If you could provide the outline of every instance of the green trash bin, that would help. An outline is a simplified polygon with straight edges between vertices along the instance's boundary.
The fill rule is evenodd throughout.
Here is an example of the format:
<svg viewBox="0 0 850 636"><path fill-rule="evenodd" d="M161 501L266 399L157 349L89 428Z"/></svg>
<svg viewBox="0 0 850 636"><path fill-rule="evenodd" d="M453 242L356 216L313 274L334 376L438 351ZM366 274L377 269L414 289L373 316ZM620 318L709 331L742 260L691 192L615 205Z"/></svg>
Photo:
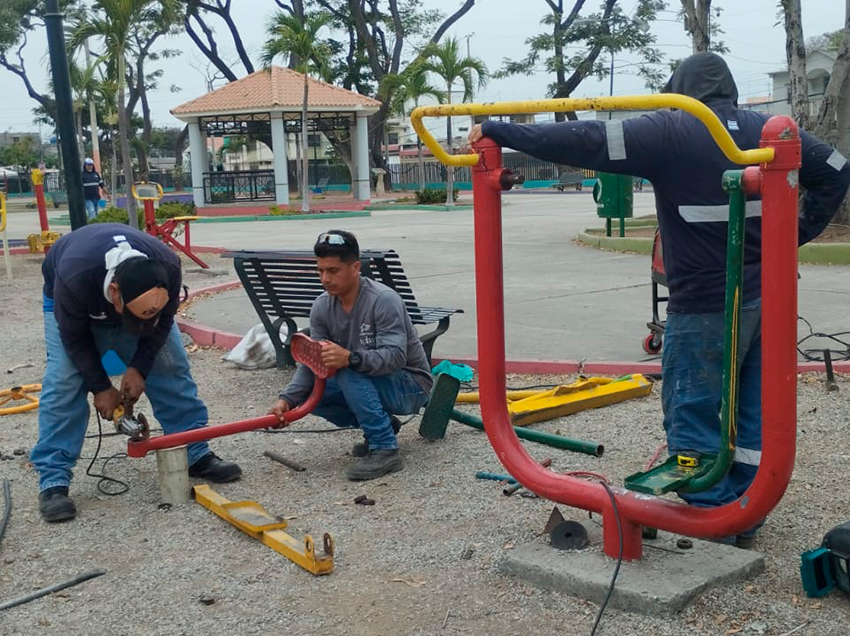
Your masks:
<svg viewBox="0 0 850 636"><path fill-rule="evenodd" d="M625 218L633 218L633 177L629 175L612 174L599 172L597 176L597 180L593 189L593 199L597 206L597 213L600 218L606 219L606 235L611 237L611 225L612 219L620 219L620 237L625 236Z"/></svg>

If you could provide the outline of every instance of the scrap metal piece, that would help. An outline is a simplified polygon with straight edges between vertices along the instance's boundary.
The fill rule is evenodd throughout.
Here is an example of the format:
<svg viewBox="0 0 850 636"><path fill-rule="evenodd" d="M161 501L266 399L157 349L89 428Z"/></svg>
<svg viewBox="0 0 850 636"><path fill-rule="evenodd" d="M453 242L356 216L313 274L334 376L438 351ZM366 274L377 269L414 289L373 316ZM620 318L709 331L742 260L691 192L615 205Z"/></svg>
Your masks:
<svg viewBox="0 0 850 636"><path fill-rule="evenodd" d="M317 555L313 538L309 535L305 535L303 540L299 540L284 531L288 524L283 518L271 515L259 503L252 501L244 501L232 502L215 492L208 485L197 485L193 490L196 501L250 536L276 551L303 568L315 575L330 574L333 570L334 541L329 533L323 534L323 547L324 555Z"/></svg>
<svg viewBox="0 0 850 636"><path fill-rule="evenodd" d="M831 357L831 353L829 349L824 349L824 359L826 374L826 388L827 392L837 392L839 388L834 375L833 365Z"/></svg>
<svg viewBox="0 0 850 636"><path fill-rule="evenodd" d="M550 534L556 526L565 522L566 520L563 516L558 507L554 506L552 511L543 530L543 533Z"/></svg>
<svg viewBox="0 0 850 636"><path fill-rule="evenodd" d="M536 395L508 403L508 409L513 426L523 426L564 416L588 409L610 405L634 398L649 395L652 389L652 383L641 374L634 374L614 380L608 378L594 377L580 380L569 385L563 385Z"/></svg>
<svg viewBox="0 0 850 636"><path fill-rule="evenodd" d="M306 467L298 463L275 452L266 450L263 455L298 472L306 471Z"/></svg>
<svg viewBox="0 0 850 636"><path fill-rule="evenodd" d="M550 533L550 540L553 547L562 550L578 550L584 548L588 543L588 537L587 532L583 525L575 521L566 521L556 525Z"/></svg>

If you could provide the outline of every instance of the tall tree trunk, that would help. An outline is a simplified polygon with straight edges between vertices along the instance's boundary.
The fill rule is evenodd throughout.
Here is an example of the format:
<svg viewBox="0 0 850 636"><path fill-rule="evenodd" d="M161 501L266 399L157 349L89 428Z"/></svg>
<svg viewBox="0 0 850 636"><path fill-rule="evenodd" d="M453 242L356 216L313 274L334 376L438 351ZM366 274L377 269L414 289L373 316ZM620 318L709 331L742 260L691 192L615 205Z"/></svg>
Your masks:
<svg viewBox="0 0 850 636"><path fill-rule="evenodd" d="M783 9L786 35L786 52L790 81L789 88L792 114L801 128L808 128L809 118L808 83L806 64L806 53L801 18L801 0L782 0L781 5Z"/></svg>
<svg viewBox="0 0 850 636"><path fill-rule="evenodd" d="M425 190L425 164L422 149L422 141L418 134L416 135L417 141L417 156L418 172L419 190ZM418 108L419 106L418 98L414 98L414 108Z"/></svg>
<svg viewBox="0 0 850 636"><path fill-rule="evenodd" d="M77 136L77 139L80 157L83 159L87 156L85 150L85 146L83 134L82 102L80 109L75 112L75 120Z"/></svg>
<svg viewBox="0 0 850 636"><path fill-rule="evenodd" d="M131 192L131 187L134 182L132 163L130 151L128 118L125 106L125 66L124 51L118 51L119 75L118 100L117 104L119 125L119 133L122 157L128 215L128 226L138 229L138 221L135 200Z"/></svg>
<svg viewBox="0 0 850 636"><path fill-rule="evenodd" d="M110 193L113 198L113 205L117 204L117 190L118 170L117 149L114 128L110 133L111 137L110 141L111 151L110 180L111 190L110 188Z"/></svg>
<svg viewBox="0 0 850 636"><path fill-rule="evenodd" d="M454 180L454 166L446 165L446 187L447 191L446 200L446 206L454 206L453 192ZM447 119L447 151L449 155L453 154L452 118L449 116ZM447 103L450 107L452 103L451 88L451 83L448 83L447 90Z"/></svg>
<svg viewBox="0 0 850 636"><path fill-rule="evenodd" d="M684 13L684 24L686 32L691 36L692 41L693 53L705 52L710 50L710 16L711 0L681 0Z"/></svg>
<svg viewBox="0 0 850 636"><path fill-rule="evenodd" d="M846 157L850 158L850 0L846 0L845 21L842 40L838 50L828 86L826 88L815 131L823 139L834 145ZM850 225L850 196L847 196L833 222L843 225Z"/></svg>
<svg viewBox="0 0 850 636"><path fill-rule="evenodd" d="M308 105L309 87L307 74L305 69L304 78L304 83L302 113L301 139L302 151L302 212L309 212L310 208L309 193L309 163L308 140L307 126L308 122Z"/></svg>

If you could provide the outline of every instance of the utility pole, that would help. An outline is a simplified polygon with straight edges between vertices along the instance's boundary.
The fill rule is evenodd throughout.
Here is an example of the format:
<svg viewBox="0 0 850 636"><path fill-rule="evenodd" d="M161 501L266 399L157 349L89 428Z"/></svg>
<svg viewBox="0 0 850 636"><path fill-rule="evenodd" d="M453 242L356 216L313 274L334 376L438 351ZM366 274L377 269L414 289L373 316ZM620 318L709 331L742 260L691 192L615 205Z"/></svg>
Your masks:
<svg viewBox="0 0 850 636"><path fill-rule="evenodd" d="M63 25L63 15L59 12L58 0L46 0L44 18L46 27L51 69L54 87L58 127L64 167L68 204L72 231L86 225L82 179L82 166L76 143L76 139L73 104Z"/></svg>

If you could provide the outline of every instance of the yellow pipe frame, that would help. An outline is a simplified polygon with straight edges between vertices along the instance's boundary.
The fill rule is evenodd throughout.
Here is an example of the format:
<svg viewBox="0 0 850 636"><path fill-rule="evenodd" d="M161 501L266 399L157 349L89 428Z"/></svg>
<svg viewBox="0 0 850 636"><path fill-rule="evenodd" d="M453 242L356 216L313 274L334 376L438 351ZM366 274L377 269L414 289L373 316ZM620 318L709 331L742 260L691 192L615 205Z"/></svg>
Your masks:
<svg viewBox="0 0 850 636"><path fill-rule="evenodd" d="M441 163L451 166L476 166L480 158L477 154L449 155L424 126L422 121L424 117L463 116L485 116L590 110L602 111L613 110L655 110L669 108L685 111L697 118L705 125L715 142L729 160L740 165L750 165L768 163L774 159L774 148L742 150L737 146L727 130L711 109L696 99L680 94L654 94L654 95L553 99L489 103L485 104L461 104L426 106L416 108L411 114L411 120L415 130L423 142Z"/></svg>
<svg viewBox="0 0 850 636"><path fill-rule="evenodd" d="M4 232L6 227L7 215L6 198L4 193L0 191L0 232Z"/></svg>

